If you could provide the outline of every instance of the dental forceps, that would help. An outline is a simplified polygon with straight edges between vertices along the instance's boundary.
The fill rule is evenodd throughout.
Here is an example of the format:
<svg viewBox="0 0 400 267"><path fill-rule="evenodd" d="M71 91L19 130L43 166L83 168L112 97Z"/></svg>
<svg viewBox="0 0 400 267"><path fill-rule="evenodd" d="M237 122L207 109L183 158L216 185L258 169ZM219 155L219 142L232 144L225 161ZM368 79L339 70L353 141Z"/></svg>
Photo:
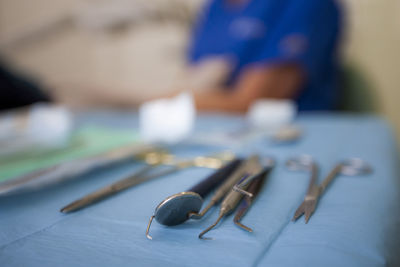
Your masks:
<svg viewBox="0 0 400 267"><path fill-rule="evenodd" d="M264 168L260 173L248 178L248 181L243 181L239 183L234 186L233 190L240 192L245 195L240 204L233 220L236 225L241 228L249 232L253 232L252 228L245 225L240 222L242 218L247 212L250 208L255 198L259 193L269 174L274 167L275 163L272 159L270 159L267 167ZM244 183L249 183L248 189L244 190L240 187Z"/></svg>
<svg viewBox="0 0 400 267"><path fill-rule="evenodd" d="M293 221L297 220L302 214L305 214L305 220L307 224L311 216L311 215L315 209L316 202L316 198L314 196L318 194L319 189L317 184L318 172L318 167L317 163L313 160L311 156L307 155L300 155L300 156L287 160L286 165L287 168L292 171L307 171L311 173L311 175L306 195L304 200L301 204L296 211L292 220Z"/></svg>
<svg viewBox="0 0 400 267"><path fill-rule="evenodd" d="M317 204L319 199L325 191L331 182L339 175L351 176L362 175L366 175L372 172L372 167L367 163L361 159L357 158L351 158L336 164L319 186L314 186L312 191L309 195L307 192L306 198L297 210L292 220L294 221L298 219L302 214L306 214L306 224L310 217L315 210Z"/></svg>
<svg viewBox="0 0 400 267"><path fill-rule="evenodd" d="M159 204L156 208L153 215L150 218L146 231L146 236L149 240L153 238L149 235L150 226L154 218L161 224L169 226L179 225L188 219L191 213L197 213L201 208L203 202L203 198L211 192L216 187L226 180L235 170L240 165L242 161L241 159L235 159L220 169L188 190L168 197Z"/></svg>
<svg viewBox="0 0 400 267"><path fill-rule="evenodd" d="M147 165L143 167L133 174L112 184L99 189L61 208L60 212L67 213L81 209L122 191L145 182L164 176L171 174L185 168L193 166L200 167L219 168L223 164L224 160L229 158L231 155L222 154L208 157L199 156L188 160L176 161L172 155L162 151L163 152L152 152L147 154L144 158ZM158 165L167 165L168 168L155 173L149 173Z"/></svg>
<svg viewBox="0 0 400 267"><path fill-rule="evenodd" d="M216 191L211 198L211 199L205 208L199 213L190 213L189 216L190 219L200 219L215 205L220 202L239 180L251 170L249 168L258 162L259 158L258 155L254 155L243 161L240 165L232 174L222 185L218 187Z"/></svg>
<svg viewBox="0 0 400 267"><path fill-rule="evenodd" d="M219 214L217 220L210 226L199 234L198 238L208 240L213 238L208 238L202 237L212 229L220 222L223 217L228 215L234 211L237 206L244 195L243 193L247 188L250 182L255 178L254 174L258 174L263 169L259 161L255 161L257 162L252 162L252 164L248 166L248 173L242 179L243 183L240 183L240 190L231 190L225 197L220 206ZM250 175L252 175L250 179L245 179Z"/></svg>

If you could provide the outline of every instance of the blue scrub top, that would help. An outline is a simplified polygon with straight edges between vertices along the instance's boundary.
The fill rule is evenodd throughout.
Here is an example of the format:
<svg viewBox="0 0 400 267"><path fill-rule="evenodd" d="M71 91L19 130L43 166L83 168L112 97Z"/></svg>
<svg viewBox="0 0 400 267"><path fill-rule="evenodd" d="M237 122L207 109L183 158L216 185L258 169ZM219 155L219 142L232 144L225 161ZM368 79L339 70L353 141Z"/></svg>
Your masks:
<svg viewBox="0 0 400 267"><path fill-rule="evenodd" d="M250 0L240 4L231 4L225 0L212 0L206 5L205 10L201 13L194 30L192 42L189 49L189 58L191 62L195 63L207 57L218 56L226 56L233 64L233 69L226 85L232 85L245 66L252 64L261 64L270 65L290 63L299 64L306 75L306 83L300 92L296 100L300 110L330 110L335 108L338 100L337 75L337 48L340 25L340 16L338 7L334 0Z"/></svg>

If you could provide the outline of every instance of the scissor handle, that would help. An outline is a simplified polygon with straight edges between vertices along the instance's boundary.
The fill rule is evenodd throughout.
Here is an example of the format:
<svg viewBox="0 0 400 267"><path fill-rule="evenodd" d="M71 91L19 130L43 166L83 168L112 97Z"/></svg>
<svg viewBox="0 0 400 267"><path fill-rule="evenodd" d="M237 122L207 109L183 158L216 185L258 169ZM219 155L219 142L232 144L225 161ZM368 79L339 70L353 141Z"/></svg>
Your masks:
<svg viewBox="0 0 400 267"><path fill-rule="evenodd" d="M310 171L315 163L313 159L310 155L301 155L299 156L298 156L291 158L288 159L285 164L288 169L292 171Z"/></svg>
<svg viewBox="0 0 400 267"><path fill-rule="evenodd" d="M286 166L289 170L294 171L307 171L311 172L311 176L308 187L307 191L307 195L312 194L312 193L317 182L318 176L318 168L317 164L310 155L308 155L304 154L293 158L288 159L286 162Z"/></svg>
<svg viewBox="0 0 400 267"><path fill-rule="evenodd" d="M368 174L372 172L372 168L368 163L363 160L359 158L350 158L340 163L341 167L340 173L344 175L351 176L360 175L364 175Z"/></svg>
<svg viewBox="0 0 400 267"><path fill-rule="evenodd" d="M194 186L190 189L188 191L197 193L203 198L232 174L236 169L242 162L242 159L234 159L226 165L216 171L211 175Z"/></svg>
<svg viewBox="0 0 400 267"><path fill-rule="evenodd" d="M343 161L335 166L323 181L319 187L320 189L320 195L324 192L326 188L336 176L340 174L349 176L364 175L368 174L372 172L372 167L364 161L358 158L352 158Z"/></svg>

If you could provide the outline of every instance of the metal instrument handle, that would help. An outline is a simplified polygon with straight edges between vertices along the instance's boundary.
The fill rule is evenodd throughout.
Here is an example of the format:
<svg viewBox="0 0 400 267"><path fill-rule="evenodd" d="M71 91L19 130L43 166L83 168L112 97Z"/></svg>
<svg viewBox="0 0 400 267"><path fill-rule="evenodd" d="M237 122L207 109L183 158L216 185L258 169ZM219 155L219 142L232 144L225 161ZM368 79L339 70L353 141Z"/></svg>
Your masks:
<svg viewBox="0 0 400 267"><path fill-rule="evenodd" d="M259 158L257 155L253 155L246 160L245 159L236 170L232 174L217 190L215 194L212 198L215 202L220 201L233 187L244 175L248 173L253 171L254 168L258 168L259 164Z"/></svg>
<svg viewBox="0 0 400 267"><path fill-rule="evenodd" d="M261 176L257 179L253 180L249 185L247 192L251 194L253 196L251 197L246 195L242 200L236 213L234 219L234 223L241 227L242 228L252 233L252 229L240 223L241 218L246 214L252 204L253 201L255 197L259 194L268 175L271 170L271 168L268 169L263 171L263 176Z"/></svg>
<svg viewBox="0 0 400 267"><path fill-rule="evenodd" d="M152 165L147 165L134 174L128 177L116 182L112 184L99 189L94 192L87 195L82 198L75 201L62 208L60 212L68 212L77 210L90 205L108 197L117 193L124 190L134 186L157 178L166 175L171 174L179 170L179 168L175 166L170 167L157 173L146 175L144 175L152 169Z"/></svg>
<svg viewBox="0 0 400 267"><path fill-rule="evenodd" d="M313 163L311 166L311 176L310 181L308 186L307 195L313 194L314 188L317 184L318 174L318 168L317 164Z"/></svg>
<svg viewBox="0 0 400 267"><path fill-rule="evenodd" d="M342 164L338 164L333 168L327 176L322 182L319 187L320 192L319 193L320 195L323 194L323 193L327 187L333 180L341 171L342 167Z"/></svg>
<svg viewBox="0 0 400 267"><path fill-rule="evenodd" d="M199 194L203 198L232 174L241 163L243 159L235 159L223 167L219 169L211 175L194 186L187 191L191 192L194 192Z"/></svg>

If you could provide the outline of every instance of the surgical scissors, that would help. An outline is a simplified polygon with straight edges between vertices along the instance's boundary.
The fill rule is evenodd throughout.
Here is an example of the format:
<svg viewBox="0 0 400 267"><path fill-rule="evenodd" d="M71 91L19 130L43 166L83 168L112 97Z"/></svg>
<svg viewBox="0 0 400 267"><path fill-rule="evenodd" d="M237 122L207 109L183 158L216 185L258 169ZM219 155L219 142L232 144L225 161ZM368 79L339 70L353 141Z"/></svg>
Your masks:
<svg viewBox="0 0 400 267"><path fill-rule="evenodd" d="M316 198L314 197L318 192L317 180L318 176L318 167L317 163L313 160L311 156L307 155L301 155L294 158L287 160L286 165L287 168L292 171L310 171L311 175L306 195L304 200L296 211L294 217L291 219L294 221L298 219L302 214L305 214L305 219L307 224L312 213L315 209L316 202Z"/></svg>
<svg viewBox="0 0 400 267"><path fill-rule="evenodd" d="M368 174L372 172L371 166L361 159L357 158L352 158L342 161L335 165L333 169L329 173L319 186L311 179L309 189L303 202L296 211L294 216L292 220L294 221L298 219L301 215L305 214L306 224L308 222L313 212L314 212L319 199L325 191L331 182L339 175L353 176L360 175L364 175ZM292 159L287 162L288 167L293 169L296 165L296 161Z"/></svg>
<svg viewBox="0 0 400 267"><path fill-rule="evenodd" d="M193 166L200 167L206 167L216 169L221 167L225 161L234 157L231 153L222 153L206 157L202 156L198 156L191 159L183 160L176 160L174 156L163 151L150 152L144 156L145 162L149 165L146 165L133 174L112 184L99 189L69 204L61 209L60 212L67 213L81 209L122 191L145 182L164 176L171 174L185 168ZM169 167L154 173L152 171L155 167L161 165L165 165Z"/></svg>

